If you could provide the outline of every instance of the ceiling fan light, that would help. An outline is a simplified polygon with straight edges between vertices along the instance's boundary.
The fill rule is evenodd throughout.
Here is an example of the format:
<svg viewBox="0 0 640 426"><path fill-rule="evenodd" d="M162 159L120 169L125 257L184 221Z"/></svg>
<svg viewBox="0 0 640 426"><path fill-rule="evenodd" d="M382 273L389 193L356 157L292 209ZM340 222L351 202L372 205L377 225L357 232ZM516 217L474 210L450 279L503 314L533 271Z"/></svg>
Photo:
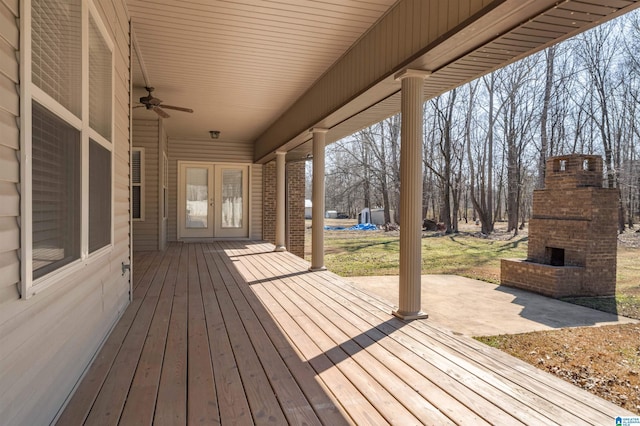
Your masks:
<svg viewBox="0 0 640 426"><path fill-rule="evenodd" d="M211 138L214 139L218 139L220 135L220 131L214 130L210 130L209 133Z"/></svg>

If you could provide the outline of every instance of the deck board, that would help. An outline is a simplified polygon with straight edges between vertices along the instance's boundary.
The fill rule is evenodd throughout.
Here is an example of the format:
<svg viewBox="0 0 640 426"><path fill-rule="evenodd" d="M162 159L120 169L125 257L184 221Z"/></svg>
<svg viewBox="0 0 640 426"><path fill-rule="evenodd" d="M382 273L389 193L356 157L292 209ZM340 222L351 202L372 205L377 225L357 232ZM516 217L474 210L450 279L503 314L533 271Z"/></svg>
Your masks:
<svg viewBox="0 0 640 426"><path fill-rule="evenodd" d="M424 403L425 399L458 423L475 425L488 424L477 413L490 414L493 421L500 418L507 422L514 423L513 417L499 410L493 410L494 405L490 403L480 404L477 398L468 400L469 405L474 406L475 412L460 404L459 400L448 394L444 389L456 388L457 383L430 365L410 351L391 339L356 316L342 320L337 324L326 324L325 329L332 329L334 325L342 329L342 335L337 337L336 341L345 341L345 350L349 351L348 356L358 357L358 353L363 347L371 355L370 359L363 360L361 364L378 372L382 385L387 386L398 379L403 381L396 386L404 387L410 385L414 389L419 390L419 394L414 392L408 393L410 399L405 398L404 403L408 405L414 405L413 412L419 416L423 416L427 409ZM292 279L287 279L288 290L302 289L319 301L315 306L325 306L338 312L341 308L333 304L332 300L319 292L315 292L307 286L302 287ZM438 378L437 383L433 383L425 375L413 373L427 370ZM302 296L297 296L294 303L299 306L306 304ZM459 392L457 397L463 399L467 396L465 392ZM401 389L390 389L391 393L398 394ZM421 418L424 423L436 420ZM308 312L313 307L307 306L304 310ZM351 337L354 342L348 342L347 337ZM315 320L318 324L323 320L319 318ZM415 402L412 397L420 399Z"/></svg>
<svg viewBox="0 0 640 426"><path fill-rule="evenodd" d="M150 425L153 419L160 380L161 368L164 359L169 320L168 320L171 310L175 281L171 275L167 276L165 272L161 270L159 277L165 277L165 282L159 295L151 323L147 333L142 351L127 397L127 402L121 415L121 424L129 424ZM175 253L171 250L169 256L173 257Z"/></svg>
<svg viewBox="0 0 640 426"><path fill-rule="evenodd" d="M222 279L216 272L214 265L207 260L200 250L198 254L200 276L209 341L212 367L214 372L214 377L218 399L219 417L223 423L232 419L239 423L247 423L251 421L251 412L237 366L233 356L233 352L222 314L218 297L221 290L220 283ZM213 286L215 281L217 288Z"/></svg>
<svg viewBox="0 0 640 426"><path fill-rule="evenodd" d="M294 424L321 425L320 421L310 406L304 394L270 339L262 324L269 321L268 314L264 309L254 310L248 300L256 297L255 295L244 293L239 289L246 283L239 274L234 273L235 268L233 263L220 257L216 257L219 269L225 270L223 277L225 281L227 290L242 320L245 329L263 369L266 373L275 394L289 423Z"/></svg>
<svg viewBox="0 0 640 426"><path fill-rule="evenodd" d="M154 417L154 424L167 426L186 423L187 377L187 307L188 253L188 246L184 246L181 251L178 264L177 274L173 283L174 290L173 294L168 331L166 340L165 355L163 362Z"/></svg>
<svg viewBox="0 0 640 426"><path fill-rule="evenodd" d="M171 243L165 253L137 253L134 257L134 298L61 416L58 424L270 424L472 424L607 424L617 415L632 415L618 407L494 349L435 326L427 320L404 322L390 315L392 306L375 296L358 289L329 271L308 272L309 263L288 253L273 252L272 244L243 241L223 241L211 243Z"/></svg>
<svg viewBox="0 0 640 426"><path fill-rule="evenodd" d="M191 425L201 424L205 425L216 424L220 422L218 411L217 398L209 345L203 296L201 287L200 272L198 268L197 256L198 246L190 244L189 249L188 304L188 358L187 362L188 370L188 405L187 409L188 415L187 423Z"/></svg>

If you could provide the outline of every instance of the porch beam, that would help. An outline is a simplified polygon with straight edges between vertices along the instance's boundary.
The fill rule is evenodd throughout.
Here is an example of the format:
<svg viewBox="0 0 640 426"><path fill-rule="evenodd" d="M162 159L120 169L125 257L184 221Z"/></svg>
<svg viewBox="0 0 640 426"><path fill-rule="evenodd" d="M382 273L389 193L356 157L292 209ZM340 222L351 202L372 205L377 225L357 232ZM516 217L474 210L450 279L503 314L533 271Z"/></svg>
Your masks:
<svg viewBox="0 0 640 426"><path fill-rule="evenodd" d="M276 154L276 205L275 248L275 252L286 251L286 246L285 242L286 236L286 227L285 223L286 213L286 200L285 196L286 186L286 151L278 151Z"/></svg>
<svg viewBox="0 0 640 426"><path fill-rule="evenodd" d="M325 199L325 152L326 134L329 130L325 128L310 128L313 139L313 171L312 194L312 259L310 271L316 271L325 270L324 261L324 221Z"/></svg>
<svg viewBox="0 0 640 426"><path fill-rule="evenodd" d="M421 270L422 258L421 253L422 173L423 151L422 147L423 125L423 90L424 80L431 73L427 71L407 69L395 75L396 79L401 81L401 119L400 190L400 248L399 271L399 308L392 314L404 320L427 318L427 314L421 311Z"/></svg>

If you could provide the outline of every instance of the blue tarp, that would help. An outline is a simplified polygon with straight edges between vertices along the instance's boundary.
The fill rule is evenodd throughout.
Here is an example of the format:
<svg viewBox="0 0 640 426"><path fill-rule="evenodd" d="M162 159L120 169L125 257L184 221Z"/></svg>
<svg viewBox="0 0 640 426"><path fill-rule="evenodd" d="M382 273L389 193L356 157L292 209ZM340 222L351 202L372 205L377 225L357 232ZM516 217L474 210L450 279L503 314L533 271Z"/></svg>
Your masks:
<svg viewBox="0 0 640 426"><path fill-rule="evenodd" d="M323 228L326 230L330 230L334 231L339 230L346 230L365 231L376 230L378 229L376 225L370 223L366 223L364 224L358 224L350 227L326 226Z"/></svg>

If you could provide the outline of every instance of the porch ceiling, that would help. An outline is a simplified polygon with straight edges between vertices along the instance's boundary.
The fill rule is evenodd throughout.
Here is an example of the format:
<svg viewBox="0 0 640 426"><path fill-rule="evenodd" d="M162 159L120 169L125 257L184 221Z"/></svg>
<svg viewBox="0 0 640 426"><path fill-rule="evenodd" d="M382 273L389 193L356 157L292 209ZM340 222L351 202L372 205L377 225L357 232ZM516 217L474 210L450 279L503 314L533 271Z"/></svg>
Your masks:
<svg viewBox="0 0 640 426"><path fill-rule="evenodd" d="M639 0L469 0L468 7L481 6L481 11L427 45L415 46L413 53L391 65L382 77L374 77L364 90L343 94L344 102L319 118L299 119L299 110L313 104L313 86L323 80L353 46L386 14L399 8L418 8L426 3L407 4L412 0L327 0L322 2L298 0L236 0L222 1L190 0L177 3L170 0L128 0L135 36L149 83L156 88L156 95L169 104L194 108L194 114L170 111L171 117L164 122L169 138L208 139L208 130L220 130L222 139L233 141L252 141L256 142L255 159L262 162L269 160L278 148L289 150L288 159L304 158L310 151L310 136L306 130L313 126L328 127L327 143L332 142L399 111L399 84L393 80L394 72L407 67L427 69L434 73L425 83L425 97L432 97L568 37L640 6ZM143 95L144 80L134 64L134 99ZM156 117L153 112L135 109L134 117ZM452 2L439 1L441 8L453 8Z"/></svg>
<svg viewBox="0 0 640 426"><path fill-rule="evenodd" d="M171 0L127 0L134 32L150 85L156 88L155 95L168 104L193 108L194 114L166 110L172 117L164 121L169 137L194 138L209 138L208 130L221 130L221 139L243 141L254 140L280 115L367 30L394 4L397 0L328 0L324 1L296 0L186 0L178 2ZM133 74L134 100L144 95L145 81L136 63ZM135 110L135 117L155 118L155 113L140 108Z"/></svg>

